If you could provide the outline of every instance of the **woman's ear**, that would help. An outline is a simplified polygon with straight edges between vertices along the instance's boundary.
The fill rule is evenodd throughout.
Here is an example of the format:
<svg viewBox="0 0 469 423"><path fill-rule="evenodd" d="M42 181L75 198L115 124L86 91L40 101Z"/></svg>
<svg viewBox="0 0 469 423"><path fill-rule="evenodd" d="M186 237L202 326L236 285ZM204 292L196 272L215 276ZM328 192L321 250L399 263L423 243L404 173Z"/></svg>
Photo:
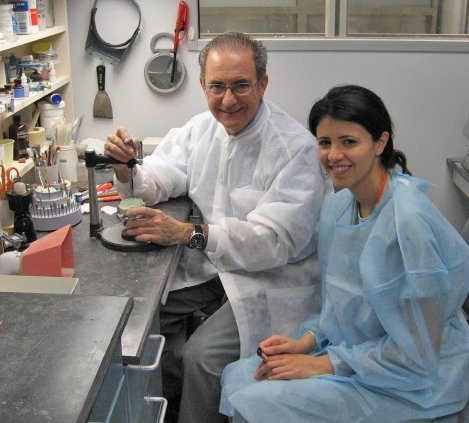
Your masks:
<svg viewBox="0 0 469 423"><path fill-rule="evenodd" d="M376 141L377 149L376 155L378 156L381 155L385 148L389 139L389 134L387 131L383 131L379 139Z"/></svg>

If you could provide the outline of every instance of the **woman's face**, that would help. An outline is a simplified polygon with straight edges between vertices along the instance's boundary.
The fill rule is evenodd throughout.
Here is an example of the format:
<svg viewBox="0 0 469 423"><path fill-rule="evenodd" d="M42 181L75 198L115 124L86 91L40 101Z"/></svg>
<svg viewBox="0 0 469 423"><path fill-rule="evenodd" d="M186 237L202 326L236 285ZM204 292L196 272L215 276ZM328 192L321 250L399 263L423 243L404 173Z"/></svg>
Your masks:
<svg viewBox="0 0 469 423"><path fill-rule="evenodd" d="M349 188L357 197L373 189L379 179L383 168L379 156L383 151L389 136L388 132L383 132L379 140L374 142L371 135L364 127L359 124L337 120L325 115L320 121L316 129L318 143L319 145L318 156L321 163L337 188Z"/></svg>

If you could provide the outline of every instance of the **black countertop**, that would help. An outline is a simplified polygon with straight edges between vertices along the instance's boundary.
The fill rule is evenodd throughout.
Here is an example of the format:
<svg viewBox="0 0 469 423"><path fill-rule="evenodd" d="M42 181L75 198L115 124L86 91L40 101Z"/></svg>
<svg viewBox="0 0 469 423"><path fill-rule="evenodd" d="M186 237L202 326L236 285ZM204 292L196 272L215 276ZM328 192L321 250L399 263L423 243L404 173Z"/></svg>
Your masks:
<svg viewBox="0 0 469 423"><path fill-rule="evenodd" d="M37 294L1 293L0 301L0 421L20 423L59 422L86 422L89 414L110 363L114 350L119 347L120 336L132 309L132 300L128 298Z"/></svg>
<svg viewBox="0 0 469 423"><path fill-rule="evenodd" d="M132 297L134 301L134 307L122 336L122 351L125 362L131 364L139 364L145 346L145 342L150 332L154 314L160 302L166 283L173 277L183 246L162 247L155 250L143 252L128 252L114 251L105 247L99 239L89 237L89 215L84 215L82 222L73 228L75 271L75 277L79 278L80 288L79 295L106 295ZM187 220L189 215L192 203L187 197L180 197L158 205L156 207L181 220ZM117 216L109 216L101 212L99 216L103 218L103 227L106 228L119 222ZM100 203L101 207L108 204Z"/></svg>

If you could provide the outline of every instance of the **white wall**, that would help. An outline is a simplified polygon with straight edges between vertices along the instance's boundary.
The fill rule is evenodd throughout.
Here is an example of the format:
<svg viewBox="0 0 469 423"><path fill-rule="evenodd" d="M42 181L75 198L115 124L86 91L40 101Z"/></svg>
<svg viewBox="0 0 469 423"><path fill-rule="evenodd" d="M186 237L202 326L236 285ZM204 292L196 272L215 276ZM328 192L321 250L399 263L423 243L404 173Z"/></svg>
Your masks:
<svg viewBox="0 0 469 423"><path fill-rule="evenodd" d="M362 84L375 91L383 98L394 120L396 129L396 146L407 154L410 169L414 175L431 181L435 186L431 192L431 198L457 229L461 231L469 213L469 200L452 184L450 172L446 165L446 157L462 157L468 149L469 143L461 133L469 115L469 85L468 81L469 55L462 53L326 52L287 52L271 51L269 55L268 73L270 80L266 95L305 125L310 106L332 86L344 83ZM198 81L198 52L189 51L186 40L181 41L178 56L185 64L187 73L185 82L179 90L169 95L157 94L147 86L143 74L145 63L153 54L150 48L150 40L157 32L174 32L178 0L138 0L144 16L142 30L130 53L121 64L106 67L106 90L112 101L114 120L94 119L91 113L97 88L95 67L100 62L84 51L93 0L68 0L68 16L69 20L75 114L86 112L80 138L90 137L103 139L119 125L126 125L135 137L162 136L172 127L180 126L194 114L206 110L206 103ZM136 13L129 0L100 0L98 4L97 27L103 38L112 43L123 41L129 37L136 23ZM170 40L157 46L163 49L171 49ZM110 3L114 9L108 14Z"/></svg>

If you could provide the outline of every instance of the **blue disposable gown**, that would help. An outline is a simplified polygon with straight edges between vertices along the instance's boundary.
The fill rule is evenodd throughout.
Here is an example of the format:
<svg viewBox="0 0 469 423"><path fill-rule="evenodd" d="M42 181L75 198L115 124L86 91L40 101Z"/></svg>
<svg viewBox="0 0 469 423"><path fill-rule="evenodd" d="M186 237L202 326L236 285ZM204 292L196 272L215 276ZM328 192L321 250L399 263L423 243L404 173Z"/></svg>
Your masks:
<svg viewBox="0 0 469 423"><path fill-rule="evenodd" d="M464 407L469 395L469 328L460 308L469 291L469 247L426 196L427 182L396 173L388 182L385 197L374 214L363 223L355 224L356 214L355 200L348 189L329 197L321 213L319 251L323 288L323 303L321 314L312 316L299 328L298 337L310 329L317 337L317 349L310 354L329 354L335 374L288 381L255 381L251 376L260 359L253 357L233 363L226 368L222 378L223 390L220 410L225 414L239 416L252 423L319 422L399 422L415 419L424 419L456 413Z"/></svg>

